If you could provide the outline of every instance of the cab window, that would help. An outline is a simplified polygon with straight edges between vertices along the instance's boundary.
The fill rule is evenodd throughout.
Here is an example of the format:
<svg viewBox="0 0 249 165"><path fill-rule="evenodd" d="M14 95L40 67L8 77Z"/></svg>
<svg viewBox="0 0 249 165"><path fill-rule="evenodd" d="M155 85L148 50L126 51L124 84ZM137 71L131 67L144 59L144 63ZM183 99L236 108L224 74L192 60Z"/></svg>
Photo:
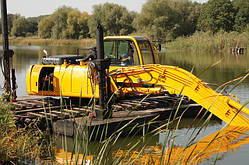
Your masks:
<svg viewBox="0 0 249 165"><path fill-rule="evenodd" d="M124 66L128 66L137 65L141 64L139 62L137 50L133 41L129 40L105 40L104 45L105 54L105 58L110 58L111 62L111 65Z"/></svg>
<svg viewBox="0 0 249 165"><path fill-rule="evenodd" d="M140 40L139 42L138 40L139 49L140 47L141 55L142 55L144 64L154 64L155 62L155 61L152 49L150 44L149 41L144 40Z"/></svg>

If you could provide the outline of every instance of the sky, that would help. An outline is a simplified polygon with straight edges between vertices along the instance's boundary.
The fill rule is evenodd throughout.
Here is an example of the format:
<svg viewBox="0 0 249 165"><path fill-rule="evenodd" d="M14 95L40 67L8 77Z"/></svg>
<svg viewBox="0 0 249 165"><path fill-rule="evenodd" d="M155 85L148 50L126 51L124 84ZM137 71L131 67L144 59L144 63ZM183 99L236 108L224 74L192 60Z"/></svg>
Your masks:
<svg viewBox="0 0 249 165"><path fill-rule="evenodd" d="M62 6L65 5L69 7L75 8L81 11L87 11L90 15L92 12L92 6L98 4L103 4L107 2L112 3L118 4L126 7L129 11L133 11L140 12L143 5L148 0L6 0L7 2L7 7L8 13L15 14L20 14L21 16L30 17L36 17L36 16L52 14L57 9ZM208 0L192 0L202 3L202 2L206 2Z"/></svg>

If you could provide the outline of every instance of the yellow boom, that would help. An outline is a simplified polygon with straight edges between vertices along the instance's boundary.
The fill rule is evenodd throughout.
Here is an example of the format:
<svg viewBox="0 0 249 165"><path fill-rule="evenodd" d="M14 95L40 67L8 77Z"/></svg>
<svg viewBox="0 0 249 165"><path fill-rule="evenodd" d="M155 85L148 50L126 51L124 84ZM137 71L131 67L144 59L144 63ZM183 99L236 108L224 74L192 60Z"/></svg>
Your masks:
<svg viewBox="0 0 249 165"><path fill-rule="evenodd" d="M183 69L176 67L163 65L153 64L151 65L147 65L130 67L126 67L114 70L111 75L113 82L125 82L131 84L131 87L124 88L120 90L127 91L133 91L132 86L138 86L134 84L152 84L159 85L165 88L171 94L179 94L187 96L221 119L222 120L231 125L244 126L249 127L249 120L247 116L249 113L249 109L241 105L237 102L228 97L216 92L195 76L189 72Z"/></svg>

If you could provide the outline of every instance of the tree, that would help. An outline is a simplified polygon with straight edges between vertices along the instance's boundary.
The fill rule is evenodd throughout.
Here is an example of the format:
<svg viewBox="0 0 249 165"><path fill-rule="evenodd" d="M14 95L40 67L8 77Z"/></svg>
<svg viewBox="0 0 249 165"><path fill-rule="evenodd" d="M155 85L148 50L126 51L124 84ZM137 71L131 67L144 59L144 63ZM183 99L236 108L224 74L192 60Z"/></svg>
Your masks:
<svg viewBox="0 0 249 165"><path fill-rule="evenodd" d="M64 6L58 8L52 15L42 18L38 25L38 35L43 38L50 38L59 39L68 38L67 24L68 14L74 9Z"/></svg>
<svg viewBox="0 0 249 165"><path fill-rule="evenodd" d="M57 39L69 38L66 36L68 36L67 31L67 22L68 14L74 9L65 6L61 6L63 7L58 8L52 15L54 22L54 26L52 28L52 38Z"/></svg>
<svg viewBox="0 0 249 165"><path fill-rule="evenodd" d="M198 25L197 23L198 30L206 31L210 31L214 33L219 32L217 31L223 30L227 32L232 31L234 23L235 11L232 4L230 0L209 0L208 2L204 4L201 10L200 16L198 20Z"/></svg>
<svg viewBox="0 0 249 165"><path fill-rule="evenodd" d="M178 29L173 36L176 37L184 35L190 35L194 33L196 29L197 22L200 14L201 4L194 2L194 3L188 0L183 0L179 1L170 1L169 5L170 5L171 8L177 12L180 17L178 19L179 23L178 23L180 27Z"/></svg>
<svg viewBox="0 0 249 165"><path fill-rule="evenodd" d="M54 25L54 20L52 16L48 16L42 19L41 20L38 25L38 36L42 38L51 38L52 36L52 29Z"/></svg>
<svg viewBox="0 0 249 165"><path fill-rule="evenodd" d="M87 12L83 12L80 16L79 20L78 21L80 29L80 37L78 38L85 38L89 37L89 32L88 21L90 16L89 15Z"/></svg>
<svg viewBox="0 0 249 165"><path fill-rule="evenodd" d="M37 17L30 17L26 19L27 21L27 32L26 33L30 34L28 35L33 35L37 34L38 28L38 21Z"/></svg>
<svg viewBox="0 0 249 165"><path fill-rule="evenodd" d="M13 25L13 26L11 30L11 35L14 36L18 37L20 36L25 37L26 33L28 30L28 21L23 17L19 17L15 19L14 18Z"/></svg>
<svg viewBox="0 0 249 165"><path fill-rule="evenodd" d="M136 17L134 21L134 25L138 31L147 34L153 39L160 40L164 40L167 38L172 38L168 35L171 33L174 34L174 33L179 27L179 21L178 21L180 17L179 13L178 13L170 7L169 0L149 0L143 5L141 13Z"/></svg>
<svg viewBox="0 0 249 165"><path fill-rule="evenodd" d="M237 32L242 32L246 29L248 24L249 24L249 0L233 0L233 5L236 11L235 19L234 30L239 31Z"/></svg>
<svg viewBox="0 0 249 165"><path fill-rule="evenodd" d="M88 35L89 29L87 25L87 23L89 16L87 12L79 13L81 12L77 10L73 10L68 14L67 25L67 33L68 37L73 39L86 38Z"/></svg>
<svg viewBox="0 0 249 165"><path fill-rule="evenodd" d="M89 29L87 24L89 17L88 13L86 12L81 13L79 10L70 8L64 6L62 7L57 9L52 15L42 18L38 25L38 35L43 38L65 39L76 39L88 37L88 35Z"/></svg>
<svg viewBox="0 0 249 165"><path fill-rule="evenodd" d="M97 25L101 23L104 28L104 33L107 35L126 35L132 33L134 30L133 26L132 28L132 23L134 18L134 14L130 14L125 7L115 4L110 3L106 3L103 5L95 5L93 8L93 13L90 17L88 23L89 28L90 30L90 34L95 37L95 33Z"/></svg>
<svg viewBox="0 0 249 165"><path fill-rule="evenodd" d="M20 16L18 15L12 14L8 14L7 16L8 28L8 32L10 35L11 31L11 30L13 26L13 22L17 16ZM2 34L2 26L0 26L0 34ZM0 20L1 22L1 17Z"/></svg>
<svg viewBox="0 0 249 165"><path fill-rule="evenodd" d="M159 40L163 41L175 39L176 37L184 35L189 35L194 33L199 15L200 4L192 2L188 0L149 0L143 5L141 13L134 19L133 25L139 33L143 33L147 35L154 40Z"/></svg>
<svg viewBox="0 0 249 165"><path fill-rule="evenodd" d="M67 25L67 38L78 39L80 34L80 32L79 19L81 14L80 11L76 10L71 11L69 14L68 12Z"/></svg>

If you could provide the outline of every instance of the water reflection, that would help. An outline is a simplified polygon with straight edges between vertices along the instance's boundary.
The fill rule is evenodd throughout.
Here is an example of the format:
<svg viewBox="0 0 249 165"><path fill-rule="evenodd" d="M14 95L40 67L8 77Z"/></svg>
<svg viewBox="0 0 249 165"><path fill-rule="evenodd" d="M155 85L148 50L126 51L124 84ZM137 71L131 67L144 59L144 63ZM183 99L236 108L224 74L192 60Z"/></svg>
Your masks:
<svg viewBox="0 0 249 165"><path fill-rule="evenodd" d="M62 149L60 148L56 148L54 149L55 155L55 159L56 163L63 164L79 164L88 165L92 164L93 161L94 163L94 157L91 155L78 154L74 154L71 152L66 152Z"/></svg>
<svg viewBox="0 0 249 165"><path fill-rule="evenodd" d="M172 144L164 149L166 150L163 151L164 146L160 145L154 146L150 146L146 147L142 155L139 151L132 151L131 156L132 154L132 158L125 159L124 161L127 162L134 159L135 164L168 164L198 164L206 159L210 162L213 162L209 160L217 161L221 160L226 156L225 152L232 152L239 151L239 147L245 144L249 144L249 138L248 134L249 128L229 126L201 139L196 141L192 144L183 146L178 144ZM122 157L126 154L127 150L123 150L118 153L118 157Z"/></svg>
<svg viewBox="0 0 249 165"><path fill-rule="evenodd" d="M248 145L249 141L249 128L229 126L222 128L223 125L213 119L208 126L204 128L200 127L203 125L192 125L192 119L182 121L180 128L176 130L171 130L163 131L157 135L148 137L142 141L140 136L130 138L120 138L120 139L115 146L107 147L107 152L111 153L106 155L110 158L105 157L104 160L110 163L118 162L122 164L131 164L129 163L138 164L199 164L202 162L204 165L207 160L209 163L215 161L229 164L229 162L225 162L226 158L231 156L226 154L228 152L232 153L240 151L243 145ZM92 164L96 163L101 148L105 146L105 142L92 142L88 144L87 155L82 151L72 155L75 151L75 139L67 139L67 147L63 146L68 149L63 151L61 144L65 144L63 142L64 137L60 137L61 140L57 140L56 156L56 160L62 163L69 162L74 164L78 161L79 165L82 162ZM132 149L129 147L138 142L141 144ZM175 128L175 124L170 127ZM189 128L190 124L194 127Z"/></svg>

